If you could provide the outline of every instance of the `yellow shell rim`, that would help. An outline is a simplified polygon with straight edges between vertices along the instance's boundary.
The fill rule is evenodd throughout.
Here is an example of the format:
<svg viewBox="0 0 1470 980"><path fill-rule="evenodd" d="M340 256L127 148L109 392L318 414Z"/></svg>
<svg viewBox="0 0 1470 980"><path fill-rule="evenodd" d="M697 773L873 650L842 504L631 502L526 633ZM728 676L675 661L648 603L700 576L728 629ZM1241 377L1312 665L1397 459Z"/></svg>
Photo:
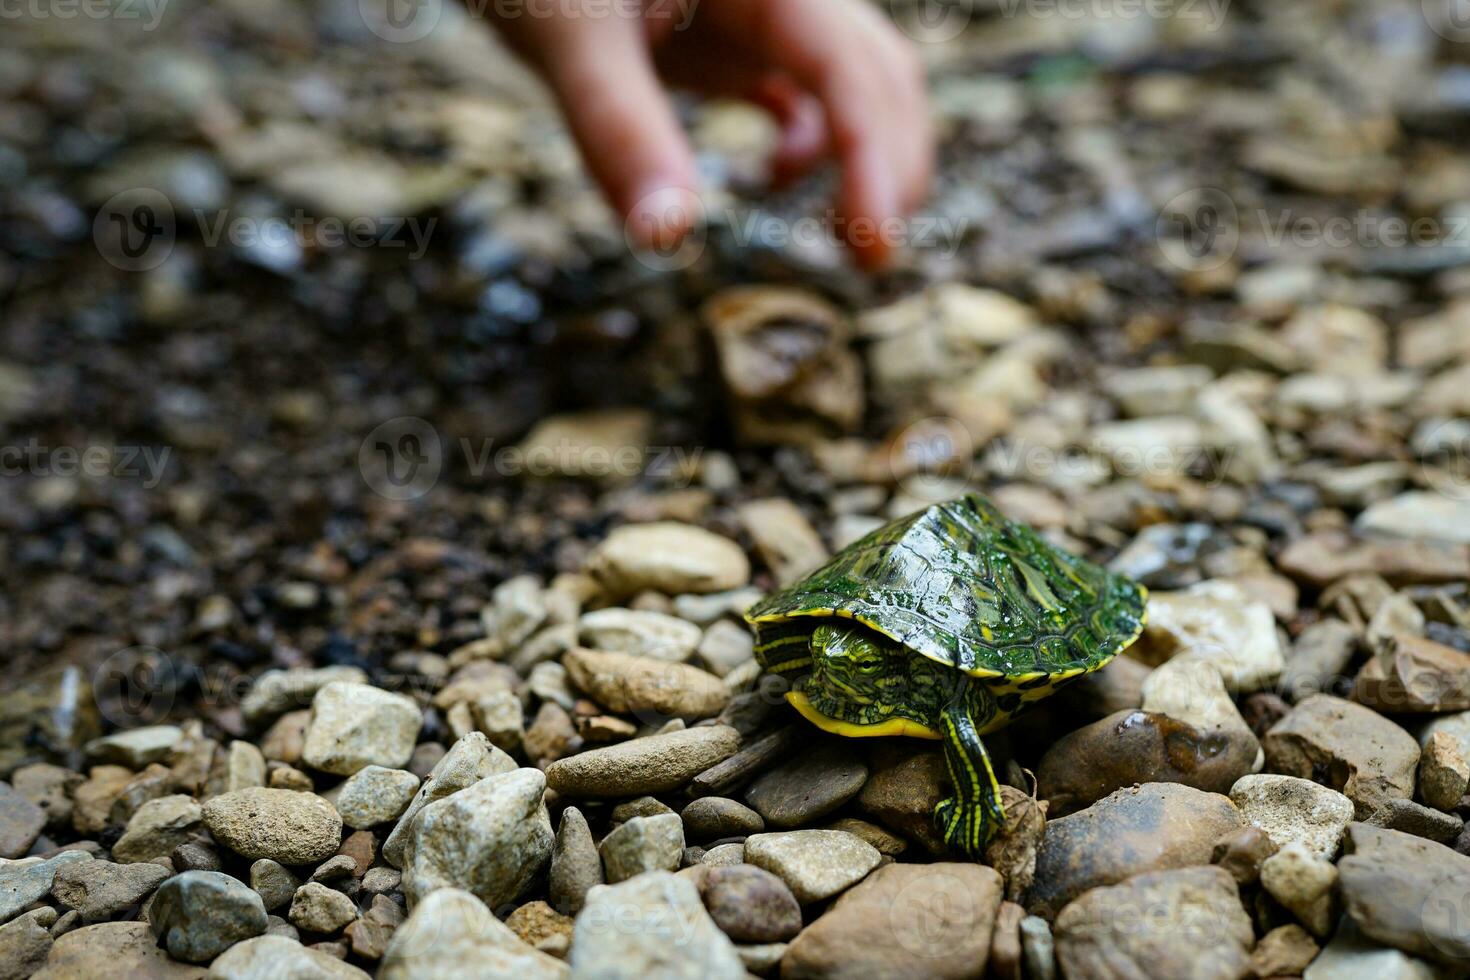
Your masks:
<svg viewBox="0 0 1470 980"><path fill-rule="evenodd" d="M788 691L784 697L805 719L824 731L847 737L907 736L937 740L942 738L941 734L926 726L908 719L894 718L878 723L865 725L837 720L820 712L810 701L804 693L797 691Z"/></svg>

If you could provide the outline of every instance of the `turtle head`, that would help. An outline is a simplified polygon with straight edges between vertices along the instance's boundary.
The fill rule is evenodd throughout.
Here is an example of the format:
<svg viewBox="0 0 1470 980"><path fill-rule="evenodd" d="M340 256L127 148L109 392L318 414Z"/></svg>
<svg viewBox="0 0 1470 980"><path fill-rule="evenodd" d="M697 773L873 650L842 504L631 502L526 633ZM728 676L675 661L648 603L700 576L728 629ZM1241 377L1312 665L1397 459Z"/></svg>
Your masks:
<svg viewBox="0 0 1470 980"><path fill-rule="evenodd" d="M812 671L806 687L807 697L824 708L836 703L842 704L848 712L857 709L869 717L885 717L893 712L901 701L905 685L904 655L900 647L885 638L857 626L823 625L816 628L811 637Z"/></svg>

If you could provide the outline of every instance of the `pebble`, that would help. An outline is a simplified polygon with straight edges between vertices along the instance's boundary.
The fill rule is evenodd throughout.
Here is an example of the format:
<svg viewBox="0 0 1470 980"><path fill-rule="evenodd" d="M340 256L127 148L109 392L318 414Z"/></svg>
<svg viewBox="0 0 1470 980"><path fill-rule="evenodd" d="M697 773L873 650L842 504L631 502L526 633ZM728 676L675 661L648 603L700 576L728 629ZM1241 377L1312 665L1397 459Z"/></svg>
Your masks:
<svg viewBox="0 0 1470 980"><path fill-rule="evenodd" d="M1319 939L1329 935L1334 921L1334 890L1339 878L1338 867L1300 843L1290 843L1262 863L1260 879L1265 890L1310 932Z"/></svg>
<svg viewBox="0 0 1470 980"><path fill-rule="evenodd" d="M294 894L289 911L289 922L302 931L323 934L334 934L358 917L358 910L351 898L341 892L328 887L315 880L302 885Z"/></svg>
<svg viewBox="0 0 1470 980"><path fill-rule="evenodd" d="M395 867L402 868L411 828L415 817L424 806L466 788L491 775L514 771L518 765L506 753L491 744L483 733L471 732L455 742L433 767L382 846L383 859Z"/></svg>
<svg viewBox="0 0 1470 980"><path fill-rule="evenodd" d="M586 646L596 650L622 653L669 662L683 662L689 660L704 635L699 627L661 612L620 608L607 608L584 614L579 621L578 635Z"/></svg>
<svg viewBox="0 0 1470 980"><path fill-rule="evenodd" d="M1396 949L1387 948L1364 937L1350 920L1344 920L1318 956L1304 971L1302 980L1444 980L1446 974L1434 965Z"/></svg>
<svg viewBox="0 0 1470 980"><path fill-rule="evenodd" d="M1027 900L1028 912L1053 917L1063 906L1091 888L1115 884L1139 873L1210 863L1215 840L1246 825L1244 819L1227 797L1177 784L1151 783L1117 791L1084 810L1047 822L1037 861L1035 878Z"/></svg>
<svg viewBox="0 0 1470 980"><path fill-rule="evenodd" d="M1054 937L1049 922L1044 918L1029 914L1020 922L1020 931L1025 974L1028 980L1055 980L1057 972Z"/></svg>
<svg viewBox="0 0 1470 980"><path fill-rule="evenodd" d="M722 678L752 662L754 657L753 638L748 630L728 620L723 619L710 624L706 629L696 651L698 660L708 671Z"/></svg>
<svg viewBox="0 0 1470 980"><path fill-rule="evenodd" d="M159 886L151 906L150 919L153 932L175 959L198 963L207 962L235 943L265 933L268 919L260 896L238 880L220 872L192 871L172 877Z"/></svg>
<svg viewBox="0 0 1470 980"><path fill-rule="evenodd" d="M266 858L288 865L310 864L324 860L336 852L341 842L342 819L330 802L315 794L268 788L251 788L215 797L206 802L203 809L204 824L219 843L245 858L252 860Z"/></svg>
<svg viewBox="0 0 1470 980"><path fill-rule="evenodd" d="M107 827L111 807L114 801L133 776L131 770L120 766L104 765L92 767L88 772L88 778L73 792L73 827L81 834L97 834Z"/></svg>
<svg viewBox="0 0 1470 980"><path fill-rule="evenodd" d="M354 829L365 829L397 819L404 811L421 785L419 778L406 770L370 765L353 774L340 787L335 800L335 806L345 825Z"/></svg>
<svg viewBox="0 0 1470 980"><path fill-rule="evenodd" d="M792 942L782 962L782 976L794 978L934 977L939 978L978 978L984 975L990 951L994 923L1002 901L1001 876L989 867L966 863L926 864L891 864L878 869L844 894Z"/></svg>
<svg viewBox="0 0 1470 980"><path fill-rule="evenodd" d="M800 903L807 904L829 898L861 880L880 863L881 856L877 850L856 836L839 831L823 830L797 830L752 835L743 843L746 862L771 872L786 882Z"/></svg>
<svg viewBox="0 0 1470 980"><path fill-rule="evenodd" d="M1470 501L1432 491L1411 491L1370 505L1360 513L1354 525L1361 532L1415 539L1436 540L1459 543L1470 543Z"/></svg>
<svg viewBox="0 0 1470 980"><path fill-rule="evenodd" d="M736 729L721 725L708 725L641 738L602 748L590 750L557 761L546 767L547 784L561 795L569 797L622 797L669 792L682 787L695 776L735 753L742 741Z"/></svg>
<svg viewBox="0 0 1470 980"><path fill-rule="evenodd" d="M182 729L171 725L157 725L133 729L90 741L85 746L86 755L92 762L118 764L133 770L141 769L152 763L166 761L183 738Z"/></svg>
<svg viewBox="0 0 1470 980"><path fill-rule="evenodd" d="M281 864L274 860L262 858L253 862L250 869L250 887L259 894L267 911L273 911L291 900L299 886L299 882L295 875Z"/></svg>
<svg viewBox="0 0 1470 980"><path fill-rule="evenodd" d="M750 975L758 977L774 976L789 948L788 943L768 943L764 944L737 944L737 952L743 964Z"/></svg>
<svg viewBox="0 0 1470 980"><path fill-rule="evenodd" d="M286 977L295 980L368 980L369 974L355 966L346 963L331 954L305 946L295 939L277 935L264 935L238 943L216 958L210 966L209 980L281 980Z"/></svg>
<svg viewBox="0 0 1470 980"><path fill-rule="evenodd" d="M369 894L385 894L400 890L402 872L394 868L380 866L368 869L363 875L361 882L362 891Z"/></svg>
<svg viewBox="0 0 1470 980"><path fill-rule="evenodd" d="M53 937L47 926L56 921L57 916L54 909L43 907L31 911L0 927L0 976L8 980L21 980L37 972L45 962L53 946Z"/></svg>
<svg viewBox="0 0 1470 980"><path fill-rule="evenodd" d="M0 782L0 858L12 859L24 855L36 841L47 822L47 812L8 783Z"/></svg>
<svg viewBox="0 0 1470 980"><path fill-rule="evenodd" d="M562 662L572 683L603 707L615 712L636 714L645 723L672 716L694 719L716 716L729 700L730 692L716 675L684 663L673 663L620 653L603 652L577 648L566 652Z"/></svg>
<svg viewBox="0 0 1470 980"><path fill-rule="evenodd" d="M1387 802L1370 817L1367 823L1373 826L1382 827L1422 837L1447 845L1453 845L1464 829L1464 820L1458 815L1439 811L1410 800L1395 799Z"/></svg>
<svg viewBox="0 0 1470 980"><path fill-rule="evenodd" d="M554 843L550 865L549 894L552 904L574 915L583 907L587 893L593 886L604 883L602 860L585 818L579 809L570 805L563 810Z"/></svg>
<svg viewBox="0 0 1470 980"><path fill-rule="evenodd" d="M62 827L71 823L74 806L72 795L84 781L81 775L69 769L47 763L36 763L16 769L11 776L11 782L15 790L42 810L45 814L48 826Z"/></svg>
<svg viewBox="0 0 1470 980"><path fill-rule="evenodd" d="M1092 889L1062 908L1053 925L1057 957L1064 974L1069 977L1107 976L1121 963L1147 964L1146 975L1161 977L1190 977L1196 980L1234 980L1246 974L1255 937L1250 919L1242 906L1234 877L1218 867L1191 867L1138 874L1117 885ZM1146 917L1147 928L1139 928L1139 915Z"/></svg>
<svg viewBox="0 0 1470 980"><path fill-rule="evenodd" d="M259 746L264 756L269 760L295 766L300 762L305 740L305 733L312 714L308 708L287 712L276 719L260 738Z"/></svg>
<svg viewBox="0 0 1470 980"><path fill-rule="evenodd" d="M988 968L990 974L999 980L1022 980L1022 958L1019 922L1025 917L1025 910L1015 902L1003 901L997 914L992 932L991 946L989 951Z"/></svg>
<svg viewBox="0 0 1470 980"><path fill-rule="evenodd" d="M1306 930L1294 923L1272 929L1262 936L1251 956L1251 974L1258 977L1299 976L1317 956L1320 947Z"/></svg>
<svg viewBox="0 0 1470 980"><path fill-rule="evenodd" d="M112 859L121 863L151 862L165 858L178 846L188 840L200 824L202 813L200 806L192 798L182 795L169 795L143 803L128 822L126 830L112 847Z"/></svg>
<svg viewBox="0 0 1470 980"><path fill-rule="evenodd" d="M711 867L703 877L700 887L702 899L713 920L725 934L738 943L770 943L790 939L802 929L802 916L800 906L792 892L780 878L755 866L744 864L728 867Z"/></svg>
<svg viewBox="0 0 1470 980"><path fill-rule="evenodd" d="M588 556L584 569L596 577L614 601L648 590L674 595L685 593L704 594L726 591L746 585L750 578L750 565L743 550L734 542L696 526L674 522L623 525L615 529Z"/></svg>
<svg viewBox="0 0 1470 980"><path fill-rule="evenodd" d="M1228 692L1245 693L1263 689L1275 682L1284 669L1285 659L1276 628L1275 617L1267 603L1251 601L1237 587L1229 583L1204 582L1183 593L1154 592L1148 599L1148 626L1129 654L1148 663L1158 664L1173 657L1192 656L1209 662L1219 670Z"/></svg>
<svg viewBox="0 0 1470 980"><path fill-rule="evenodd" d="M1246 753L1254 746L1247 771L1258 771L1265 760L1257 739L1227 690L1217 664L1192 656L1171 659L1151 672L1141 686L1141 706L1144 711L1160 714L1203 731L1223 733L1234 747L1234 754Z"/></svg>
<svg viewBox="0 0 1470 980"><path fill-rule="evenodd" d="M1357 675L1353 691L1353 699L1382 713L1438 713L1470 709L1470 654L1418 636L1395 632L1375 645L1376 655L1369 659ZM1419 610L1411 606L1417 616Z"/></svg>
<svg viewBox="0 0 1470 980"><path fill-rule="evenodd" d="M403 768L411 756L422 721L422 712L412 699L363 684L333 682L322 687L315 695L302 753L302 762L320 771L347 776L373 764L395 769Z"/></svg>
<svg viewBox="0 0 1470 980"><path fill-rule="evenodd" d="M1338 863L1344 909L1364 935L1373 940L1458 969L1470 955L1470 936L1466 935L1461 909L1470 877L1470 858L1429 840L1401 832L1356 823L1349 826L1344 858Z"/></svg>
<svg viewBox="0 0 1470 980"><path fill-rule="evenodd" d="M516 977L525 980L565 980L569 973L565 964L526 945L508 926L498 920L476 896L458 889L442 888L426 896L395 931L382 958L377 980L424 980L436 977Z"/></svg>
<svg viewBox="0 0 1470 980"><path fill-rule="evenodd" d="M1353 574L1376 574L1396 585L1463 581L1470 578L1470 547L1422 540L1358 539L1339 532L1325 531L1298 538L1283 549L1276 559L1278 569L1294 578L1320 588Z"/></svg>
<svg viewBox="0 0 1470 980"><path fill-rule="evenodd" d="M946 852L946 845L934 824L934 807L949 794L947 772L941 751L916 751L894 763L877 769L863 787L858 799L859 809L882 825L907 839L917 842L932 854L938 855Z"/></svg>
<svg viewBox="0 0 1470 980"><path fill-rule="evenodd" d="M650 816L635 816L620 825L604 838L599 849L607 883L617 883L647 871L660 870L674 871L678 869L685 844L682 821L677 814L666 813Z"/></svg>
<svg viewBox="0 0 1470 980"><path fill-rule="evenodd" d="M1226 793L1236 780L1250 771L1260 750L1254 735L1240 730L1201 730L1164 714L1126 709L1060 737L1044 755L1036 771L1038 795L1049 802L1048 816L1059 817L1088 806L1120 788L1146 782L1180 783L1210 792Z"/></svg>
<svg viewBox="0 0 1470 980"><path fill-rule="evenodd" d="M1313 694L1331 692L1336 682L1343 678L1358 648L1358 634L1351 626L1339 619L1325 619L1306 627L1292 645L1278 688L1290 701L1298 702Z"/></svg>
<svg viewBox="0 0 1470 980"><path fill-rule="evenodd" d="M1212 862L1230 873L1242 887L1258 882L1262 863L1279 849L1272 839L1258 827L1250 826L1228 834L1216 841L1212 855Z"/></svg>
<svg viewBox="0 0 1470 980"><path fill-rule="evenodd" d="M859 793L868 779L868 767L846 739L826 739L758 777L745 792L744 799L772 828L793 828L807 825L835 811Z"/></svg>
<svg viewBox="0 0 1470 980"><path fill-rule="evenodd" d="M64 907L79 911L83 922L92 923L102 921L143 902L171 874L167 869L152 863L122 864L96 860L65 864L57 869L51 891L53 898Z"/></svg>
<svg viewBox="0 0 1470 980"><path fill-rule="evenodd" d="M589 892L585 906L575 919L570 959L573 976L608 980L645 980L654 976L664 980L745 980L745 969L732 941L721 932L702 904L695 884L666 871L653 871L616 884L598 886Z"/></svg>
<svg viewBox="0 0 1470 980"><path fill-rule="evenodd" d="M533 575L518 575L501 583L492 591L491 602L481 610L481 623L485 633L484 639L476 642L483 644L484 654L497 659L526 641L546 622L552 611L548 607L547 594L539 579Z"/></svg>
<svg viewBox="0 0 1470 980"><path fill-rule="evenodd" d="M1264 831L1279 848L1292 843L1300 843L1319 856L1331 860L1335 858L1348 823L1354 819L1354 805L1346 795L1307 779L1279 774L1244 775L1229 790L1230 799L1252 825Z"/></svg>
<svg viewBox="0 0 1470 980"><path fill-rule="evenodd" d="M712 867L737 865L745 863L744 858L744 842L739 842L716 845L704 852L699 858L698 864Z"/></svg>
<svg viewBox="0 0 1470 980"><path fill-rule="evenodd" d="M8 922L32 904L46 896L51 890L55 876L62 866L72 862L89 862L94 859L85 851L64 851L51 858L43 860L35 858L0 862L0 923Z"/></svg>
<svg viewBox="0 0 1470 980"><path fill-rule="evenodd" d="M361 668L350 666L327 666L322 668L267 671L259 676L241 702L241 709L246 721L252 725L259 726L276 719L281 715L310 707L317 692L329 683L367 684L368 676Z"/></svg>
<svg viewBox="0 0 1470 980"><path fill-rule="evenodd" d="M224 791L229 792L241 789L264 786L266 782L267 770L266 760L260 749L248 742L236 740L230 743L227 751L225 781Z"/></svg>
<svg viewBox="0 0 1470 980"><path fill-rule="evenodd" d="M539 770L524 768L487 777L465 789L425 806L413 821L411 841L406 851L402 888L411 907L436 888L458 888L468 891L493 908L516 899L549 862L554 837L543 798L547 780Z"/></svg>
<svg viewBox="0 0 1470 980"><path fill-rule="evenodd" d="M87 926L68 931L56 938L42 970L33 976L39 980L72 980L76 978L123 977L145 980L203 980L205 968L172 959L159 943L147 922L110 922Z"/></svg>
<svg viewBox="0 0 1470 980"><path fill-rule="evenodd" d="M1274 772L1306 778L1326 778L1329 785L1353 801L1358 819L1365 819L1390 799L1411 797L1419 758L1419 745L1407 732L1375 711L1346 700L1319 694L1305 699L1266 733L1263 742L1269 768Z"/></svg>
<svg viewBox="0 0 1470 980"><path fill-rule="evenodd" d="M716 796L698 798L686 805L680 813L688 839L700 841L712 841L732 837L743 837L765 830L765 823L760 814L737 801Z"/></svg>
<svg viewBox="0 0 1470 980"><path fill-rule="evenodd" d="M1423 742L1417 781L1418 794L1425 803L1440 810L1448 811L1456 808L1470 787L1470 763L1466 760L1453 736L1444 731L1431 731Z"/></svg>
<svg viewBox="0 0 1470 980"><path fill-rule="evenodd" d="M790 585L827 562L830 552L803 512L790 500L783 498L767 498L746 501L736 508L740 520L755 545L756 551L774 575L778 586Z"/></svg>
<svg viewBox="0 0 1470 980"><path fill-rule="evenodd" d="M507 918L504 923L524 942L551 955L564 956L569 950L573 927L573 918L558 912L544 901L532 901L518 907Z"/></svg>

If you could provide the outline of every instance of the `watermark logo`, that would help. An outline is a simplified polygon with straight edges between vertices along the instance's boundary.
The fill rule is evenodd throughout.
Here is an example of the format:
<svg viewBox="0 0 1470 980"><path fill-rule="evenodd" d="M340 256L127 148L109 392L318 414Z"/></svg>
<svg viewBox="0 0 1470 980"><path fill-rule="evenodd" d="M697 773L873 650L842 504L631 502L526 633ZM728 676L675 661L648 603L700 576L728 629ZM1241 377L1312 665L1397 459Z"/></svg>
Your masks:
<svg viewBox="0 0 1470 980"><path fill-rule="evenodd" d="M93 222L93 240L101 256L116 268L131 272L149 271L162 265L172 252L177 236L175 212L167 196L154 188L133 188L114 195L98 210Z"/></svg>
<svg viewBox="0 0 1470 980"><path fill-rule="evenodd" d="M889 0L888 11L891 18L901 31L913 40L921 43L940 44L954 40L962 34L972 21L974 5L970 0Z"/></svg>
<svg viewBox="0 0 1470 980"><path fill-rule="evenodd" d="M444 0L358 0L358 9L363 22L373 34L390 43L411 43L423 40L437 27L442 16Z"/></svg>
<svg viewBox="0 0 1470 980"><path fill-rule="evenodd" d="M1155 233L1158 246L1165 260L1178 268L1192 272L1205 272L1221 267L1233 257L1239 244L1239 216L1233 199L1220 188L1204 187L1189 190L1175 196L1165 204L1157 219Z"/></svg>
<svg viewBox="0 0 1470 980"><path fill-rule="evenodd" d="M953 496L953 487L956 479L968 479L971 475L976 448L974 438L966 426L952 417L937 416L918 420L905 428L889 443L886 463L894 481L906 493L918 499L936 501L946 500Z"/></svg>
<svg viewBox="0 0 1470 980"><path fill-rule="evenodd" d="M176 679L173 661L165 654L152 646L135 646L116 651L107 657L92 674L92 691L99 713L106 721L119 728L127 728L156 723L166 717L175 700Z"/></svg>
<svg viewBox="0 0 1470 980"><path fill-rule="evenodd" d="M700 195L676 189L660 189L639 200L630 210L624 224L624 241L642 265L657 272L675 272L689 268L701 258L707 246L708 232L708 214ZM669 232L671 228L686 229L676 241Z"/></svg>
<svg viewBox="0 0 1470 980"><path fill-rule="evenodd" d="M1470 959L1470 875L1456 873L1435 883L1420 906L1420 920L1422 933L1442 955L1458 960Z"/></svg>
<svg viewBox="0 0 1470 980"><path fill-rule="evenodd" d="M1457 43L1470 41L1470 0L1421 0L1421 10L1426 22L1434 33L1446 40Z"/></svg>
<svg viewBox="0 0 1470 980"><path fill-rule="evenodd" d="M928 959L952 956L956 946L964 944L980 926L979 911L972 890L958 877L946 871L928 870L913 879L895 895L888 910L893 933L904 950L915 956Z"/></svg>
<svg viewBox="0 0 1470 980"><path fill-rule="evenodd" d="M1444 496L1458 500L1470 500L1470 419L1450 419L1439 422L1414 439L1420 454L1420 470L1427 485Z"/></svg>
<svg viewBox="0 0 1470 980"><path fill-rule="evenodd" d="M442 469L442 449L438 431L424 419L411 416L400 416L386 421L375 427L362 442L358 456L359 470L370 489L387 499L399 501L413 500L429 492L437 482Z"/></svg>

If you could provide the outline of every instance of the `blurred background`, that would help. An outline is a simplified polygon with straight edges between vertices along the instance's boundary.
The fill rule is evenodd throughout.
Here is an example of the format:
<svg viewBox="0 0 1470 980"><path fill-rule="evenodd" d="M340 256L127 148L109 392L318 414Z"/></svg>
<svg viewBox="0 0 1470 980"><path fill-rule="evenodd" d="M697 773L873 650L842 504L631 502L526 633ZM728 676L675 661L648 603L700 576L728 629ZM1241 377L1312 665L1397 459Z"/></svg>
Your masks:
<svg viewBox="0 0 1470 980"><path fill-rule="evenodd" d="M815 516L833 548L914 502L970 485L996 490L1013 513L1108 556L1148 524L1203 518L1203 530L1157 545L1132 571L1167 585L1175 549L1276 545L1416 486L1461 489L1470 400L1470 21L1453 1L1011 0L887 4L928 65L942 167L897 268L875 279L855 273L825 231L830 174L768 194L763 169L774 131L759 111L729 102L684 105L707 188L708 227L675 255L632 255L543 91L464 7L436 0L390 8L372 0L5 0L0 19L0 641L9 663L6 732L67 746L96 731L77 688L122 650L130 666L164 649L154 715L189 704L206 680L315 661L382 665L404 650L447 651L477 636L490 585L514 573L571 571L613 519L666 515L737 528L730 504L746 497L784 495ZM215 697L200 710L224 732L242 730L237 707Z"/></svg>

